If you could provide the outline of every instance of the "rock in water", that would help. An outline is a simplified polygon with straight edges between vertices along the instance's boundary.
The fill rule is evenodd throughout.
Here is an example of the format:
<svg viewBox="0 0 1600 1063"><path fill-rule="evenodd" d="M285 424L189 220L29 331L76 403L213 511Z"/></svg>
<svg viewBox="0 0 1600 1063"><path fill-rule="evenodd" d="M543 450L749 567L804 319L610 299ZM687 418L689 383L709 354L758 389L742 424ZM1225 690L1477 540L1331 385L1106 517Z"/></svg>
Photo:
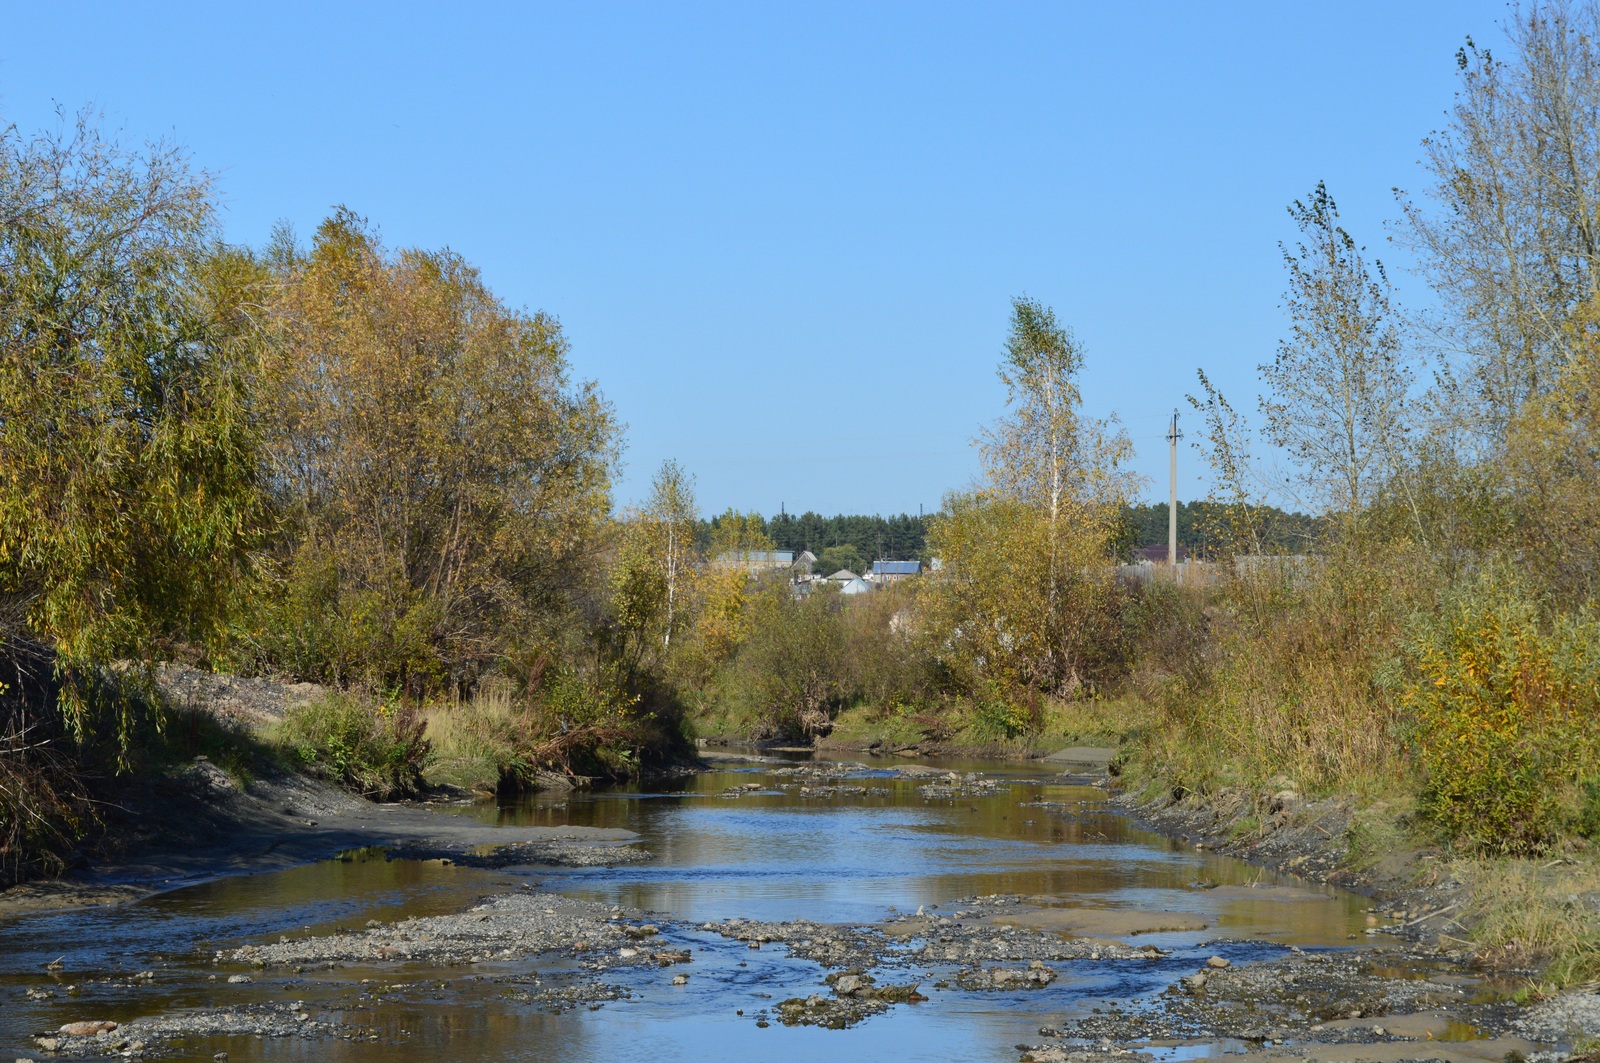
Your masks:
<svg viewBox="0 0 1600 1063"><path fill-rule="evenodd" d="M67 1036L87 1037L115 1031L118 1027L118 1023L107 1020L82 1021L65 1024L59 1028L58 1033Z"/></svg>

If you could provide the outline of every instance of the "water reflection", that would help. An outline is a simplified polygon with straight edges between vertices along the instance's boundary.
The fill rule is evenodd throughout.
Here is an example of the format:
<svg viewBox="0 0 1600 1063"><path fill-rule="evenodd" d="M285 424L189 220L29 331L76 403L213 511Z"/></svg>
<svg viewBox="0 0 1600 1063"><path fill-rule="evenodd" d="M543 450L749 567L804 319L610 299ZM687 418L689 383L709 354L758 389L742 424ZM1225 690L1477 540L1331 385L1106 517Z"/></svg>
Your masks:
<svg viewBox="0 0 1600 1063"><path fill-rule="evenodd" d="M287 871L215 880L121 907L41 914L0 923L0 1050L28 1054L27 1034L87 1015L127 1018L213 1004L314 1000L319 1017L369 1026L378 1040L352 1043L297 1039L208 1038L181 1048L180 1056L202 1058L226 1050L233 1060L615 1059L619 1060L880 1058L953 1060L1015 1058L1014 1043L1030 1039L1041 1024L1107 1001L1125 1002L1156 993L1212 950L1244 961L1276 946L1218 942L1236 938L1342 946L1365 925L1360 898L1277 876L1143 832L1105 806L1105 793L1018 765L955 765L1003 776L999 791L947 799L923 796L924 780L900 778L876 767L844 780L804 780L772 773L772 765L714 771L652 791L551 794L462 810L489 823L619 827L636 832L655 860L619 868L474 870L437 861L392 861L370 852ZM731 916L863 923L976 894L1019 893L1042 905L1193 913L1210 924L1204 931L1142 935L1137 939L1177 950L1169 959L1150 963L1073 966L1045 991L983 995L928 987L929 1003L898 1008L848 1032L754 1026L753 1015L784 997L820 990L822 972L775 949L756 951L679 925L670 932L696 950L690 985L676 988L644 973L628 974L632 998L559 1016L507 999L495 975L550 976L554 960L463 972L342 970L276 977L219 991L209 956L225 945L458 910L531 879L571 895L648 909L691 924ZM61 956L65 965L52 999L26 1000L22 989L41 986L44 965ZM361 987L366 976L416 984L375 1001ZM800 793L800 783L864 787L866 792ZM129 974L152 970L154 986L129 983ZM764 788L735 797L725 794L752 782Z"/></svg>
<svg viewBox="0 0 1600 1063"><path fill-rule="evenodd" d="M976 894L1013 893L1048 896L1052 904L1194 912L1225 932L1311 945L1344 944L1364 923L1364 902L1350 894L1314 887L1138 830L1130 820L1109 810L1102 790L1030 776L1026 767L1006 766L1010 781L995 794L943 799L922 796L925 780L898 778L870 769L842 782L867 789L864 794L801 795L799 781L753 767L697 775L659 793L583 793L480 806L468 813L496 823L620 827L636 831L656 859L648 864L612 869L565 870L541 875L547 885L578 896L652 909L696 922L736 914L754 918L873 921L890 906L905 910ZM750 782L767 783L771 789L730 798L727 792ZM1200 939L1203 935L1164 936L1174 943ZM1275 886L1289 889L1256 890L1217 887Z"/></svg>

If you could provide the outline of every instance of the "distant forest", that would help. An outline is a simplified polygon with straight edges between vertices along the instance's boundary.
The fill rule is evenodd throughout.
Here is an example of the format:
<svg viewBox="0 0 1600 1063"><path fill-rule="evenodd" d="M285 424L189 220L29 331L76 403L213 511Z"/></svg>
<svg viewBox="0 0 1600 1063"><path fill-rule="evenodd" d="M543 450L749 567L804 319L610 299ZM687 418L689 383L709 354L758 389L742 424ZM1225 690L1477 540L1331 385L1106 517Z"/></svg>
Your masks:
<svg viewBox="0 0 1600 1063"><path fill-rule="evenodd" d="M1305 553L1316 543L1323 519L1297 512L1288 512L1273 506L1252 506L1262 529L1264 549L1269 552ZM1214 502L1178 503L1178 542L1192 556L1206 558L1218 544L1211 541L1227 524L1226 505ZM1166 544L1168 536L1168 503L1130 505L1126 511L1126 543L1129 551L1148 545Z"/></svg>
<svg viewBox="0 0 1600 1063"><path fill-rule="evenodd" d="M761 529L779 550L809 550L819 558L818 568L833 571L847 568L860 574L875 560L926 560L927 517L902 514L885 517L874 515L837 515L829 517L809 511L801 515L781 513L770 518L759 518ZM715 517L701 524L701 537L707 544L722 518Z"/></svg>
<svg viewBox="0 0 1600 1063"><path fill-rule="evenodd" d="M829 571L845 567L860 572L874 560L928 560L926 541L928 523L935 515L835 515L830 517L809 511L798 516L786 513L753 518L777 549L798 552L809 549ZM1319 518L1270 506L1256 507L1266 550L1277 552L1306 552L1317 539L1321 522ZM1226 524L1225 507L1215 502L1178 503L1178 541L1191 556L1206 557L1217 544L1210 542ZM1131 505L1125 511L1123 543L1125 556L1139 547L1167 543L1168 507L1167 503ZM722 517L715 517L700 523L701 546L706 548Z"/></svg>

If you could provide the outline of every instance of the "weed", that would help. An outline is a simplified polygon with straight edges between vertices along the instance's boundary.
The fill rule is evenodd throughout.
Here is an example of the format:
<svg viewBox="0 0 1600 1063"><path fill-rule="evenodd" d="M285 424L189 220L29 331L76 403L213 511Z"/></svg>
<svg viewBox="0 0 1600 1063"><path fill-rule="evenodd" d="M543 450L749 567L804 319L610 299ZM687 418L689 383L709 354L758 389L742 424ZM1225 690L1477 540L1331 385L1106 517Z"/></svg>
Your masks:
<svg viewBox="0 0 1600 1063"><path fill-rule="evenodd" d="M289 711L277 733L278 740L301 765L366 796L385 800L414 793L421 789L423 772L431 753L424 719L412 710L392 703L373 704L353 694L329 694Z"/></svg>
<svg viewBox="0 0 1600 1063"><path fill-rule="evenodd" d="M1545 861L1534 859L1464 859L1457 862L1452 872L1469 886L1462 920L1473 927L1473 938L1483 960L1513 966L1543 965L1541 978L1557 989L1600 977L1600 864L1592 857L1577 861Z"/></svg>

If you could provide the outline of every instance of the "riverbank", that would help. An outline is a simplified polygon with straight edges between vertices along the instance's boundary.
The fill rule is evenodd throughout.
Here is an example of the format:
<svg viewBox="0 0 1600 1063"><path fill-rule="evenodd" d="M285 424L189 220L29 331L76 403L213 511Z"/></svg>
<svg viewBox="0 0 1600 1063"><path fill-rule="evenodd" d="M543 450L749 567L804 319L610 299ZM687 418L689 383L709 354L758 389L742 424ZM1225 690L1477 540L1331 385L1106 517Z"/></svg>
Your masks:
<svg viewBox="0 0 1600 1063"><path fill-rule="evenodd" d="M1600 1032L1600 998L1580 992L1521 1006L1513 983L1403 933L1351 897L1146 835L1081 768L1011 762L960 766L922 761L784 761L726 756L700 775L654 794L568 792L454 818L504 836L551 817L574 829L610 823L640 845L586 845L590 850L655 854L607 869L519 866L511 848L506 871L371 856L255 878L232 892L204 886L119 912L116 935L146 942L140 953L88 931L62 934L91 912L14 919L0 934L54 919L48 942L0 937L0 950L23 961L0 973L16 1029L29 1030L34 1057L208 1058L223 1050L241 1062L304 1056L343 1061L508 1055L533 1038L563 1058L702 1058L711 1037L724 1058L896 1058L1098 1063L1222 1051L1268 1060L1499 1062L1511 1054L1551 1062ZM430 886L399 905L387 891L421 877ZM247 903L236 924L217 924L222 898ZM323 884L326 900L307 906L306 871ZM283 915L263 923L264 898L282 896ZM989 1031L978 1042L950 1040L960 1030Z"/></svg>
<svg viewBox="0 0 1600 1063"><path fill-rule="evenodd" d="M1113 803L1152 828L1189 846L1241 859L1259 866L1361 893L1373 899L1373 926L1367 931L1428 945L1441 955L1517 980L1529 994L1552 994L1574 985L1591 984L1600 961L1600 859L1585 845L1540 858L1516 858L1454 853L1427 836L1415 821L1405 794L1388 800L1342 795L1308 799L1285 777L1260 790L1232 786L1211 794L1175 794L1157 785L1117 792Z"/></svg>
<svg viewBox="0 0 1600 1063"><path fill-rule="evenodd" d="M637 839L630 831L592 827L494 827L441 810L451 800L381 804L365 800L319 780L287 771L242 782L201 756L187 768L125 788L105 810L105 827L79 852L79 868L58 879L28 882L0 892L0 916L64 907L117 903L223 876L255 874L323 860L349 850L383 846L402 854L478 862L493 861L497 851L513 852L517 863L558 865L638 859L638 851L624 848Z"/></svg>

